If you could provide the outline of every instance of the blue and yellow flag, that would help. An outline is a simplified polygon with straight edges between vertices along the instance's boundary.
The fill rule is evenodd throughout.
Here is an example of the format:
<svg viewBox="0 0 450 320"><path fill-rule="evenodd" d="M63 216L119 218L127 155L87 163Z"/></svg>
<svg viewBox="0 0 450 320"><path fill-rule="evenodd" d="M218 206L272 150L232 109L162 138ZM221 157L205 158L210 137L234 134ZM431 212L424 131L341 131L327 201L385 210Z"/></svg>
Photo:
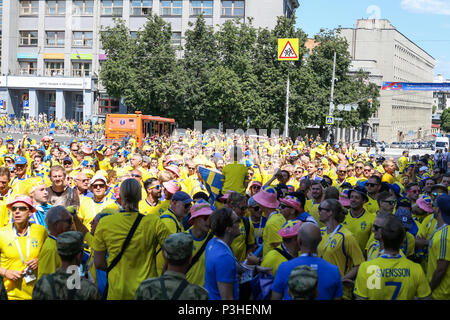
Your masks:
<svg viewBox="0 0 450 320"><path fill-rule="evenodd" d="M222 189L223 185L222 181L224 177L221 173L199 166L198 169L201 176L203 182L206 188L209 193L209 199L210 205L214 203L218 197Z"/></svg>

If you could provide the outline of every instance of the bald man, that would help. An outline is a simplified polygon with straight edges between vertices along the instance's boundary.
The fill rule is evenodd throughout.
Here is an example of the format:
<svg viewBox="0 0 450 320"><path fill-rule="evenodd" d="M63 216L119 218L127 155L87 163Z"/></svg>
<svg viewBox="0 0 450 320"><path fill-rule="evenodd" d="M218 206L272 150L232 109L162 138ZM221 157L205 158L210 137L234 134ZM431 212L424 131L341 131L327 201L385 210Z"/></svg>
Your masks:
<svg viewBox="0 0 450 320"><path fill-rule="evenodd" d="M319 293L316 300L326 300L341 299L343 295L343 290L342 281L339 270L337 267L317 256L317 247L321 240L321 236L319 227L312 223L304 222L299 230L297 240L302 254L298 257L280 264L272 288L272 300L291 300L288 290L288 278L294 268L301 265L305 265L310 266L316 270L319 278L318 289Z"/></svg>
<svg viewBox="0 0 450 320"><path fill-rule="evenodd" d="M89 184L90 180L86 174L81 172L79 172L75 175L74 182L75 186L79 196L81 199L81 196L93 197L93 193L89 190Z"/></svg>

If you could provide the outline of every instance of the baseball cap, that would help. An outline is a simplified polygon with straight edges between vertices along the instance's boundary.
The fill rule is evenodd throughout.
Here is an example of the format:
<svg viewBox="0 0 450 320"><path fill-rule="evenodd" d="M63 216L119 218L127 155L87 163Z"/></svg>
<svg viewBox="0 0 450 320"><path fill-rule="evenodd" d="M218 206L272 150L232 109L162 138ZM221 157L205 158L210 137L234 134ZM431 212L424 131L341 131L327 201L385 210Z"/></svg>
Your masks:
<svg viewBox="0 0 450 320"><path fill-rule="evenodd" d="M27 164L27 159L25 157L19 156L17 158L16 156L15 163L17 165L22 165Z"/></svg>
<svg viewBox="0 0 450 320"><path fill-rule="evenodd" d="M78 231L69 231L63 233L56 237L56 245L58 254L65 256L69 256L74 255L80 252L88 246L84 242L84 238L82 233Z"/></svg>
<svg viewBox="0 0 450 320"><path fill-rule="evenodd" d="M189 195L186 192L182 191L178 191L173 195L172 200L173 201L181 201L185 203L185 204L189 204L189 203L193 202L193 201Z"/></svg>
<svg viewBox="0 0 450 320"><path fill-rule="evenodd" d="M407 232L408 231L412 228L414 223L413 220L411 213L408 209L401 207L396 210L395 215L402 223Z"/></svg>
<svg viewBox="0 0 450 320"><path fill-rule="evenodd" d="M444 194L437 197L436 202L437 207L440 209L441 215L443 219L446 224L450 224L450 195L446 194Z"/></svg>
<svg viewBox="0 0 450 320"><path fill-rule="evenodd" d="M91 185L97 181L100 180L104 182L106 185L107 183L107 179L102 175L96 174L90 181L90 185Z"/></svg>
<svg viewBox="0 0 450 320"><path fill-rule="evenodd" d="M73 163L72 157L71 159L68 155L68 157L66 157L63 159L63 163L67 161Z"/></svg>
<svg viewBox="0 0 450 320"><path fill-rule="evenodd" d="M168 259L179 261L179 260L183 260L187 258L192 255L193 249L193 239L189 234L180 232L181 233L176 233L169 235L163 243L162 248L165 252Z"/></svg>
<svg viewBox="0 0 450 320"><path fill-rule="evenodd" d="M299 297L303 298L303 296L311 291L318 286L318 275L316 270L311 267L307 265L301 265L294 268L291 273L288 279L288 284L289 290L294 297ZM305 298L309 297L304 297Z"/></svg>

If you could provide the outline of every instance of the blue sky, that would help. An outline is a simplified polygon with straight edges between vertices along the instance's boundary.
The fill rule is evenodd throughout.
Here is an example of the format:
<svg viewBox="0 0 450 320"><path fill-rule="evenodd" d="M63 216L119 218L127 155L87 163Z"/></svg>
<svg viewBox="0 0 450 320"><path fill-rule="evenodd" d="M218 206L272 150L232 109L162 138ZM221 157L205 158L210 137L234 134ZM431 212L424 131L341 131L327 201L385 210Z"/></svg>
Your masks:
<svg viewBox="0 0 450 320"><path fill-rule="evenodd" d="M446 79L450 79L450 0L324 0L299 0L301 6L296 10L297 27L302 28L311 38L323 28L332 29L339 26L346 27L355 27L357 19L377 18L388 19L394 27L436 59L435 74L442 74Z"/></svg>

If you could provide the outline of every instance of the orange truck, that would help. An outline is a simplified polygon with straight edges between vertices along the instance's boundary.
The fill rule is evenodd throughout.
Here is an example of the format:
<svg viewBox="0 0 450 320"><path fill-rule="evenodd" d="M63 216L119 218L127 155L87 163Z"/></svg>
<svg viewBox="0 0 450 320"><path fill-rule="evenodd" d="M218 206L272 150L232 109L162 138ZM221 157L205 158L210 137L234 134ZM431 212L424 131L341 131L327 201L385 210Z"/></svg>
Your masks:
<svg viewBox="0 0 450 320"><path fill-rule="evenodd" d="M115 142L121 143L123 138L128 134L135 138L139 146L142 146L143 142L153 136L157 136L170 135L175 128L175 119L148 115L142 115L141 111L136 111L135 114L107 114L105 122L105 140L107 146Z"/></svg>

